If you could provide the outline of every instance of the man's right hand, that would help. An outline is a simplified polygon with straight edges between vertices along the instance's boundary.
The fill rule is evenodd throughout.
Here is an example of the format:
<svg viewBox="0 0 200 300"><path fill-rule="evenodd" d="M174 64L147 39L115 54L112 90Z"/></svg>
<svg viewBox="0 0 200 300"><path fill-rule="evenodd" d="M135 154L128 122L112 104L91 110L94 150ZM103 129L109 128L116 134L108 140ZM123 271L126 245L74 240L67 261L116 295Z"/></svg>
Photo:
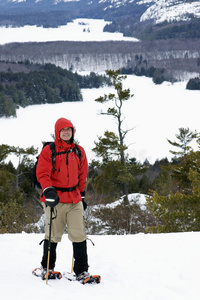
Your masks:
<svg viewBox="0 0 200 300"><path fill-rule="evenodd" d="M45 195L46 204L51 207L55 207L59 202L59 197L58 197L56 189L53 187L48 187L43 190L44 197Z"/></svg>

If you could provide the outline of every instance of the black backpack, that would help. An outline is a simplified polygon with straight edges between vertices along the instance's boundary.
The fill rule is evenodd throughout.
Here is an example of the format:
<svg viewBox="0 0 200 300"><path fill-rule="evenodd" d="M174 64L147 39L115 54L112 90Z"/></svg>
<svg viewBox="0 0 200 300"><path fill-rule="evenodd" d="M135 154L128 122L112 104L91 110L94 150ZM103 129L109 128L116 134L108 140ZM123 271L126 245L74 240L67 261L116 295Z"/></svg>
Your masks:
<svg viewBox="0 0 200 300"><path fill-rule="evenodd" d="M55 163L57 155L66 153L67 155L67 165L68 163L68 154L71 152L75 152L75 153L78 157L80 161L81 159L81 151L77 144L75 144L74 148L67 151L57 152L56 151L55 143L53 142L46 142L45 144L44 142L43 148L48 145L49 145L52 153L51 155L52 161L52 166L53 174L56 169ZM34 187L41 189L41 185L40 184L37 180L36 174L36 170L38 162L39 156L37 156L34 168Z"/></svg>

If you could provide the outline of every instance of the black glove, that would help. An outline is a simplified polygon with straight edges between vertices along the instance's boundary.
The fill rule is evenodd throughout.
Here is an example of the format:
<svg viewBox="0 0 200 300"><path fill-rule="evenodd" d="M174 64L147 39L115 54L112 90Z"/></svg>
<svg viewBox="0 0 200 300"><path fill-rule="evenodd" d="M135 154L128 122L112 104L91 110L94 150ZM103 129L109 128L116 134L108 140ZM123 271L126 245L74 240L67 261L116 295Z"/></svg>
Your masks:
<svg viewBox="0 0 200 300"><path fill-rule="evenodd" d="M53 187L48 187L43 190L44 197L45 195L46 204L51 207L55 207L59 202L59 198L57 194L56 189Z"/></svg>
<svg viewBox="0 0 200 300"><path fill-rule="evenodd" d="M86 210L88 205L87 204L84 199L85 199L85 192L81 192L81 196L84 210Z"/></svg>

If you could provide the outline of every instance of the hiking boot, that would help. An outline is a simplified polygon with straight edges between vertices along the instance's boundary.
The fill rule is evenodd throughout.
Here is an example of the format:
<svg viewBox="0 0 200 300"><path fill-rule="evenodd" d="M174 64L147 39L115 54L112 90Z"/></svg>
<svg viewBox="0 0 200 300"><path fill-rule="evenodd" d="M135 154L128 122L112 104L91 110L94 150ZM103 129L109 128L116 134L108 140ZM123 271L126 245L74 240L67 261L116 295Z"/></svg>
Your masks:
<svg viewBox="0 0 200 300"><path fill-rule="evenodd" d="M86 271L82 272L82 273L77 275L76 278L78 281L83 281L87 278L91 276L90 275L87 271Z"/></svg>
<svg viewBox="0 0 200 300"><path fill-rule="evenodd" d="M39 268L35 268L32 273L34 275L37 277L44 277L44 279L47 273L47 268L43 268L42 266ZM51 272L51 273L55 270L51 269L50 268L49 273Z"/></svg>
<svg viewBox="0 0 200 300"><path fill-rule="evenodd" d="M47 275L48 277L48 279L60 279L62 278L62 274L60 272L56 271L53 270L55 269L49 269L48 275L47 274L47 269L45 268L43 269L42 270L42 276L41 276L43 280L47 278Z"/></svg>
<svg viewBox="0 0 200 300"><path fill-rule="evenodd" d="M41 266L41 274L44 278L46 276L47 272L47 268L42 268ZM52 273L54 270L55 269L49 269L49 273Z"/></svg>

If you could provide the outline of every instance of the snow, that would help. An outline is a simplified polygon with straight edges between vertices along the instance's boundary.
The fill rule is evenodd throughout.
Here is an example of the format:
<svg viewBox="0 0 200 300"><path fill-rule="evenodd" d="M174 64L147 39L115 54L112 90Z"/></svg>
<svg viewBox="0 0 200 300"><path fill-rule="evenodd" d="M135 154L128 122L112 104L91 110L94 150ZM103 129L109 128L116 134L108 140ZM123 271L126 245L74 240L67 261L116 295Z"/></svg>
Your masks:
<svg viewBox="0 0 200 300"><path fill-rule="evenodd" d="M191 14L198 18L200 17L200 5L199 1L194 1L190 3L179 2L174 0L158 0L154 1L149 1L153 3L143 14L140 19L141 22L153 19L156 25L165 21L169 22L176 21L186 21L191 19L192 18L188 15Z"/></svg>
<svg viewBox="0 0 200 300"><path fill-rule="evenodd" d="M157 159L161 159L166 157L171 158L170 150L173 148L166 139L175 140L175 134L179 133L178 128L183 127L200 132L199 112L200 108L199 91L190 91L185 89L187 82L180 82L172 84L165 82L161 85L155 85L150 78L128 75L123 88L129 87L134 95L131 99L125 102L123 113L125 118L124 123L124 128L134 128L127 135L125 142L129 147L128 153L130 157L135 157L137 160L142 162L147 158L152 164ZM95 146L94 141L98 141L98 136L103 136L106 130L117 132L117 125L115 120L111 117L104 115L100 115L100 111L105 111L109 104L101 104L94 101L98 97L113 91L113 87L105 87L97 89L82 89L83 98L83 102L68 102L57 104L50 104L30 106L25 108L21 108L17 110L17 118L0 118L1 143L26 148L32 146L41 150L42 146L42 141L47 141L52 140L51 134L54 134L54 124L58 118L63 117L70 119L76 128L76 138L80 144L84 147L89 161L95 158L95 153L91 150ZM196 151L196 144L191 144ZM14 157L12 157L13 164L16 164Z"/></svg>
<svg viewBox="0 0 200 300"><path fill-rule="evenodd" d="M138 39L130 37L124 37L122 33L115 33L103 32L103 28L104 28L106 24L111 23L105 21L101 19L76 19L72 22L66 24L68 25L61 26L57 28L46 28L34 26L28 26L12 28L13 27L0 27L0 44L5 44L13 42L35 42L58 41L105 41L109 40L122 41L129 41L138 42Z"/></svg>
<svg viewBox="0 0 200 300"><path fill-rule="evenodd" d="M147 199L148 195L146 195L138 193L133 193L128 195L128 200L130 204L130 206L133 202L138 204L142 210L145 210L146 208L146 197ZM96 205L93 206L94 210L97 206L97 208L101 207L112 208L112 209L116 207L117 206L122 204L124 200L124 197L121 198L111 203L105 204L107 205L102 204Z"/></svg>
<svg viewBox="0 0 200 300"><path fill-rule="evenodd" d="M105 299L126 300L130 299L139 300L199 300L200 294L199 276L200 262L199 256L200 250L200 232L191 232L189 233L153 234L141 234L122 236L89 236L95 244L95 246L88 240L88 254L91 274L100 274L102 278L100 285L82 285L77 282L70 282L63 278L60 280L51 280L48 285L41 279L33 276L31 272L35 268L40 266L42 251L42 247L38 244L43 238L43 234L4 234L0 235L0 244L1 270L0 274L1 290L1 299L6 300L25 300L46 299L50 300L61 299L103 300ZM72 245L65 234L62 240L58 245L57 250L57 259L56 270L62 272L71 270L72 252Z"/></svg>

